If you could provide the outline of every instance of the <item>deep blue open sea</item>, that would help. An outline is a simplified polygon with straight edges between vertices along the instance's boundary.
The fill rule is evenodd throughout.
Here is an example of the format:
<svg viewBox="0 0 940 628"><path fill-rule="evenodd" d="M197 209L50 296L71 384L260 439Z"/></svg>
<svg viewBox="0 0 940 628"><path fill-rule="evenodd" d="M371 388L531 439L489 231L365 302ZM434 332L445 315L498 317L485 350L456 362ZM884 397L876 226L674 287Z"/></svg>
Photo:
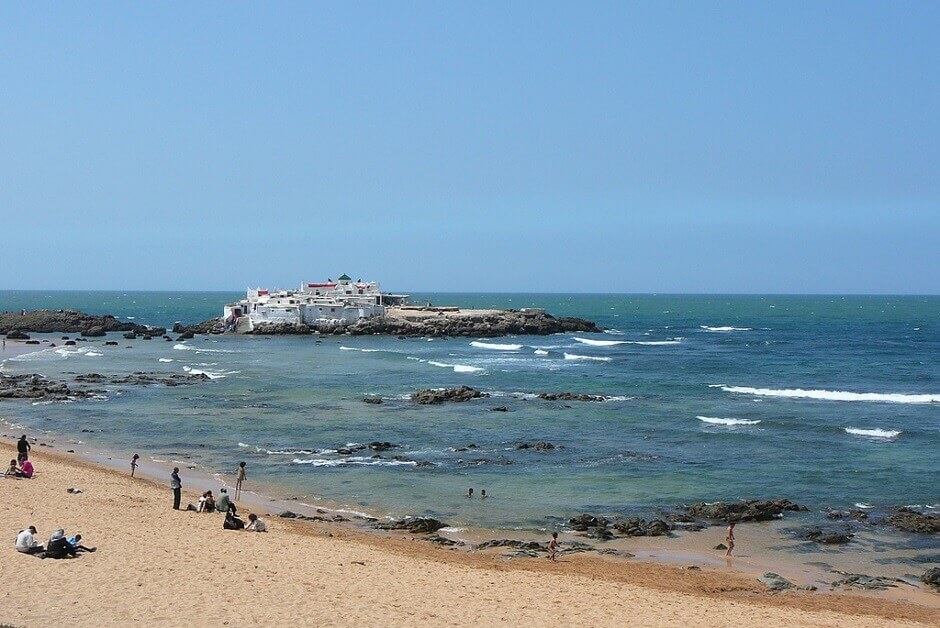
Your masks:
<svg viewBox="0 0 940 628"><path fill-rule="evenodd" d="M105 400L33 405L28 402L0 401L0 418L158 459L174 459L182 452L210 472L231 472L239 460L247 460L251 476L301 496L314 496L384 514L435 514L454 524L534 527L577 512L631 512L703 500L785 497L817 507L850 507L854 504L937 506L940 494L940 297L424 294L415 299L471 307L543 307L553 314L586 317L608 329L606 333L484 339L407 339L371 337L200 337L184 342L134 340L107 347L100 340L69 347L42 348L3 362L3 373L38 372L53 378L82 373L124 374L135 371L206 372L213 380L193 387L109 388ZM0 310L70 308L164 326L201 321L220 314L222 304L240 295L229 293L51 292L0 292ZM491 398L460 404L420 407L406 398L417 389L465 384L489 393ZM553 402L532 398L532 393L562 391L609 396L607 402ZM343 456L335 449L372 441L389 441L402 446L373 459L369 451ZM552 451L516 450L519 443L553 442ZM493 496L486 503L463 497L470 486ZM381 406L362 403L366 395L384 397Z"/></svg>

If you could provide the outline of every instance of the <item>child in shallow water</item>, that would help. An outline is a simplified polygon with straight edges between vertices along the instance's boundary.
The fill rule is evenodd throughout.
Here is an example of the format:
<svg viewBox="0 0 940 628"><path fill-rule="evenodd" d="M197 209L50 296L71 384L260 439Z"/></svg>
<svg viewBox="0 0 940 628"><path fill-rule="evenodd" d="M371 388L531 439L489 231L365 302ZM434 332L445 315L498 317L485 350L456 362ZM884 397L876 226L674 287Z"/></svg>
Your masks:
<svg viewBox="0 0 940 628"><path fill-rule="evenodd" d="M131 477L134 477L136 469L138 465L137 462L139 458L139 454L134 454L133 456L130 464L131 468Z"/></svg>
<svg viewBox="0 0 940 628"><path fill-rule="evenodd" d="M473 496L474 490L471 486L471 488L468 488L467 496L468 498L472 498Z"/></svg>

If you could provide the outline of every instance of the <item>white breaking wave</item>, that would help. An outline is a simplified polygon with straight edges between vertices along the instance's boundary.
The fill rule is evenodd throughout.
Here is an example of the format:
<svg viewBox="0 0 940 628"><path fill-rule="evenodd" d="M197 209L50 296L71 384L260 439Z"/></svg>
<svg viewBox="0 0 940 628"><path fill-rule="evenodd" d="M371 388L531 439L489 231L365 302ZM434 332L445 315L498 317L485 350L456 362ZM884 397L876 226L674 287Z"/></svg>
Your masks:
<svg viewBox="0 0 940 628"><path fill-rule="evenodd" d="M718 387L727 392L749 394L763 396L841 401L898 403L915 404L940 403L940 394L875 393L861 393L842 391L794 389L774 389L719 385L712 385Z"/></svg>
<svg viewBox="0 0 940 628"><path fill-rule="evenodd" d="M417 466L417 461L408 461L376 459L361 457L352 457L341 459L323 459L319 458L305 459L297 458L293 459L292 464L298 464L311 465L317 467L334 467L354 465L371 466Z"/></svg>
<svg viewBox="0 0 940 628"><path fill-rule="evenodd" d="M873 508L873 506L869 504L861 502L858 502L854 504L856 508L865 509L869 509Z"/></svg>
<svg viewBox="0 0 940 628"><path fill-rule="evenodd" d="M220 353L235 353L232 350L214 349L195 347L180 343L174 345L172 349L179 350L184 350L201 352Z"/></svg>
<svg viewBox="0 0 940 628"><path fill-rule="evenodd" d="M400 353L400 352L394 350L386 349L371 349L350 347L344 346L340 346L340 350L351 351L357 351L367 353L377 352Z"/></svg>
<svg viewBox="0 0 940 628"><path fill-rule="evenodd" d="M521 349L523 345L519 344L510 344L490 343L478 341L471 341L470 345L478 348L508 351L515 351Z"/></svg>
<svg viewBox="0 0 940 628"><path fill-rule="evenodd" d="M902 432L899 430L884 430L879 428L869 429L864 429L849 427L844 430L849 434L871 438L886 439L893 439L898 437Z"/></svg>
<svg viewBox="0 0 940 628"><path fill-rule="evenodd" d="M98 352L92 351L87 351L84 355L91 357L99 357L103 355L103 354Z"/></svg>
<svg viewBox="0 0 940 628"><path fill-rule="evenodd" d="M581 360L602 361L607 362L612 361L612 357L587 356L583 355L573 354L565 352L564 355L564 359L569 360Z"/></svg>
<svg viewBox="0 0 940 628"><path fill-rule="evenodd" d="M752 425L760 423L760 420L752 420L732 418L720 418L716 417L696 416L700 421L711 424L728 426L745 425Z"/></svg>
<svg viewBox="0 0 940 628"><path fill-rule="evenodd" d="M752 328L743 327L725 326L711 326L701 325L700 327L705 330L711 332L722 332L745 331L751 331Z"/></svg>
<svg viewBox="0 0 940 628"><path fill-rule="evenodd" d="M604 346L613 346L625 344L629 341L613 340L599 340L576 337L574 337L573 340L587 345L603 347Z"/></svg>
<svg viewBox="0 0 940 628"><path fill-rule="evenodd" d="M427 363L435 366L447 368L452 368L455 372L462 373L481 372L485 370L484 368L466 365L456 364L451 364L434 361L427 361Z"/></svg>
<svg viewBox="0 0 940 628"><path fill-rule="evenodd" d="M681 344L682 338L680 337L662 341L627 341L626 344L640 345L649 346L655 346L676 345Z"/></svg>
<svg viewBox="0 0 940 628"><path fill-rule="evenodd" d="M182 344L175 344L172 349L179 350L195 350L195 348L193 347Z"/></svg>
<svg viewBox="0 0 940 628"><path fill-rule="evenodd" d="M211 379L219 379L224 378L228 375L239 373L241 371L235 371L217 372L197 369L184 365L183 370L191 375L205 375Z"/></svg>
<svg viewBox="0 0 940 628"><path fill-rule="evenodd" d="M163 362L167 363L172 362L175 360L168 358L159 358L159 362Z"/></svg>
<svg viewBox="0 0 940 628"><path fill-rule="evenodd" d="M548 351L541 349L535 349L534 354L537 355L548 355L549 353Z"/></svg>

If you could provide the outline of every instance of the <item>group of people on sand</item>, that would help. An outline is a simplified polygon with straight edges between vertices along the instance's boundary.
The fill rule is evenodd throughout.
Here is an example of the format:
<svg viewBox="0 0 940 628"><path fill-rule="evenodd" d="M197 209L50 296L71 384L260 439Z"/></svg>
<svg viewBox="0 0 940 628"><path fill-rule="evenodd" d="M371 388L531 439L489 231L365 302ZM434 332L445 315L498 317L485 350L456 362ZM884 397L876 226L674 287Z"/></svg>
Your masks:
<svg viewBox="0 0 940 628"><path fill-rule="evenodd" d="M11 459L8 467L4 473L4 477L9 478L23 478L28 479L33 477L35 470L33 465L29 458L29 453L31 446L25 434L17 442L17 459Z"/></svg>
<svg viewBox="0 0 940 628"><path fill-rule="evenodd" d="M18 552L37 556L43 558L61 559L74 557L80 552L96 552L96 547L87 547L82 544L82 534L77 534L67 538L63 529L59 529L51 535L48 542L45 546L36 540L37 531L36 527L32 525L20 531L16 539L15 548Z"/></svg>
<svg viewBox="0 0 940 628"><path fill-rule="evenodd" d="M267 532L266 523L254 513L249 513L247 525L238 515L238 509L228 492L227 488L223 487L219 492L219 496L217 500L212 491L208 490L201 495L198 501L198 506L189 506L186 510L195 510L201 513L222 513L226 516L223 525L223 529L232 530L244 530L258 532ZM170 486L173 492L173 510L180 510L182 483L178 467L174 467L170 479ZM240 462L237 471L235 491L235 500L240 496L244 480L247 479L246 462ZM131 463L132 470L130 475L134 475L139 457L136 453Z"/></svg>

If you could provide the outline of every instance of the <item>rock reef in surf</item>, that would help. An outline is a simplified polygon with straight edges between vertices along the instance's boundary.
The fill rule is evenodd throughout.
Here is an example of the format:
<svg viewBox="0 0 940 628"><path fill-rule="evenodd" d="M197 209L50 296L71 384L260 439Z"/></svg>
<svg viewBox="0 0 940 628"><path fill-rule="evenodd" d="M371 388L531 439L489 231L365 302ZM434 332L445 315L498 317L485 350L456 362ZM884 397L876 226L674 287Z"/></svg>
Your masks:
<svg viewBox="0 0 940 628"><path fill-rule="evenodd" d="M98 316L72 310L35 310L24 312L0 312L0 334L5 334L11 339L10 332L57 333L79 333L85 336L101 336L108 332L134 332L139 334L162 335L167 331L163 328L153 328L129 322L123 322L111 315Z"/></svg>

